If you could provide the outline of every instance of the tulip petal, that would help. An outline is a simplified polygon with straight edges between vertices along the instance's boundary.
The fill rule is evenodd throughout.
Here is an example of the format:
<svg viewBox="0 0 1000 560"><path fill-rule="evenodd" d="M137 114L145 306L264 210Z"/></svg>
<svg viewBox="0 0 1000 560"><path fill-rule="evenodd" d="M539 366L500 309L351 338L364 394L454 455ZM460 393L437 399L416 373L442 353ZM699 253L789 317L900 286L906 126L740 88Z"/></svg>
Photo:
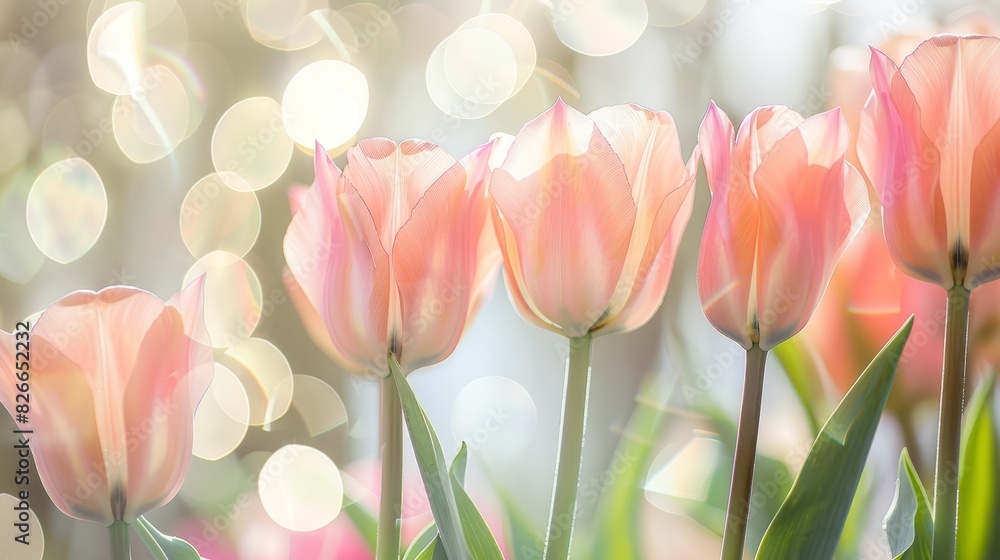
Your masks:
<svg viewBox="0 0 1000 560"><path fill-rule="evenodd" d="M698 290L706 316L719 331L749 349L752 344L748 313L758 231L759 212L757 199L753 194L735 156L735 137L729 117L712 102L699 130L699 148L705 161L712 197L702 237L698 266Z"/></svg>
<svg viewBox="0 0 1000 560"><path fill-rule="evenodd" d="M871 209L865 183L859 172L844 161L848 140L847 126L838 109L808 118L792 133L779 140L761 162L756 178L760 203L760 229L757 254L757 320L759 327L761 349L768 350L801 330L813 313L844 250L864 225Z"/></svg>
<svg viewBox="0 0 1000 560"><path fill-rule="evenodd" d="M671 275L678 247L693 210L696 176L693 172L687 182L664 199L655 220L639 266L636 270L627 299L618 313L598 331L601 335L629 332L642 326L650 320L662 303ZM696 160L693 155L691 170L696 170Z"/></svg>
<svg viewBox="0 0 1000 560"><path fill-rule="evenodd" d="M582 336L605 315L610 304L626 258L636 211L625 169L607 141L589 118L558 101L555 106L524 126L517 135L502 167L494 172L490 188L505 229L505 245L513 241L517 250L514 256L508 247L506 257L521 295L537 315L565 330L570 336Z"/></svg>
<svg viewBox="0 0 1000 560"><path fill-rule="evenodd" d="M995 62L1000 56L1000 39L992 37L962 37L951 35L938 35L922 43L901 65L899 72L908 85L920 110L922 129L940 152L940 186L947 214L949 248L959 243L968 251L971 204L970 189L973 170L973 152L983 138L1000 119L1000 66Z"/></svg>
<svg viewBox="0 0 1000 560"><path fill-rule="evenodd" d="M137 517L170 501L179 489L190 462L193 440L193 421L195 410L211 381L214 370L211 349L185 335L185 319L177 308L167 306L146 330L124 394L124 421L127 437L128 499L123 517L125 523L133 523Z"/></svg>
<svg viewBox="0 0 1000 560"><path fill-rule="evenodd" d="M362 361L380 359L387 350L389 296L388 271L388 257L374 233L373 218L350 183L342 178L326 152L316 151L317 181L304 198L302 206L292 219L284 240L284 251L288 269L313 307L322 318L340 356L351 357L353 368L360 369L371 365ZM339 198L337 188L346 190Z"/></svg>
<svg viewBox="0 0 1000 560"><path fill-rule="evenodd" d="M75 363L64 356L59 347L42 337L33 337L30 344L31 359L30 424L22 427L35 431L27 436L39 477L50 499L64 514L77 519L109 525L116 519L111 504L107 470L98 427L94 399L85 397L93 392L88 377ZM15 385L20 382L15 378L15 337L0 330L0 398L12 418L16 417ZM69 332L82 328L80 324L66 324L67 331L60 340L68 340Z"/></svg>
<svg viewBox="0 0 1000 560"><path fill-rule="evenodd" d="M481 225L474 225L474 231L480 231L476 252L478 261L468 312L470 321L491 293L503 258L493 225L492 199L488 196L489 186L493 171L501 165L506 158L514 137L506 134L498 133L492 135L490 141L460 160L469 177L466 189L474 192L468 194L472 203L470 211L473 216L483 216Z"/></svg>
<svg viewBox="0 0 1000 560"><path fill-rule="evenodd" d="M345 174L372 215L374 225L385 251L389 254L396 234L401 226L409 219L411 211L430 186L443 174L453 167L456 161L447 151L432 143L408 139L398 145L386 138L364 139L348 151L348 163Z"/></svg>
<svg viewBox="0 0 1000 560"><path fill-rule="evenodd" d="M654 112L636 105L619 105L599 109L590 115L624 165L632 190L632 194L636 207L636 216L627 256L606 321L613 320L626 303L636 286L643 281L653 258L659 248L673 218L687 197L685 192L676 194L668 208L663 208L664 201L678 189L683 189L691 175L683 159L679 140L674 122L668 113L662 111ZM662 213L668 213L667 224L661 224L653 240L655 223Z"/></svg>
<svg viewBox="0 0 1000 560"><path fill-rule="evenodd" d="M341 355L331 339L324 320L313 306L293 275L287 268L283 270L282 279L288 295L300 318L307 333L320 350L343 367L350 368L351 364L349 360Z"/></svg>
<svg viewBox="0 0 1000 560"><path fill-rule="evenodd" d="M756 109L746 116L741 124L736 139L736 152L737 158L749 181L750 190L756 195L756 186L754 180L757 170L763 158L773 147L776 142L783 138L802 123L804 119L800 114L783 106L764 106Z"/></svg>
<svg viewBox="0 0 1000 560"><path fill-rule="evenodd" d="M977 146L974 155L971 188L971 199L975 202L970 209L970 254L968 275L965 285L971 289L984 283L1000 278L1000 235L997 235L996 225L1000 222L1000 146L1000 120Z"/></svg>
<svg viewBox="0 0 1000 560"><path fill-rule="evenodd" d="M866 175L877 191L882 208L882 222L887 245L896 265L913 277L949 288L953 283L950 264L945 204L937 179L940 158L938 151L920 126L920 110L908 83L899 73L894 62L882 52L872 48L870 72L874 88L862 114L858 144L858 156Z"/></svg>

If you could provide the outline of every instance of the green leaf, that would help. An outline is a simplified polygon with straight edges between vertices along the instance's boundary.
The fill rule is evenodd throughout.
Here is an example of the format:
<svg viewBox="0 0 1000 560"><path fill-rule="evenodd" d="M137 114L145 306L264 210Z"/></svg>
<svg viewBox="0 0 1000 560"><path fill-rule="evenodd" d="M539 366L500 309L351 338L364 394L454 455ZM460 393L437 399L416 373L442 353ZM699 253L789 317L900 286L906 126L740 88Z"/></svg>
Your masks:
<svg viewBox="0 0 1000 560"><path fill-rule="evenodd" d="M759 559L793 558L828 559L833 557L895 375L898 363L913 324L912 315L868 366L838 406L813 443L808 456L790 491L765 534L757 553Z"/></svg>
<svg viewBox="0 0 1000 560"><path fill-rule="evenodd" d="M466 543L472 556L477 560L504 560L502 553L496 540L478 509L464 488L464 480L467 463L467 448L464 440L451 468L451 473L456 502L458 507Z"/></svg>
<svg viewBox="0 0 1000 560"><path fill-rule="evenodd" d="M201 556L191 544L179 538L163 534L141 515L132 526L135 530L156 560L200 560Z"/></svg>
<svg viewBox="0 0 1000 560"><path fill-rule="evenodd" d="M813 400L814 396L824 394L818 370L798 339L793 337L775 347L772 351L777 358L793 387L806 414L810 424L811 434L817 434L820 428L819 418Z"/></svg>
<svg viewBox="0 0 1000 560"><path fill-rule="evenodd" d="M931 549L933 538L933 517L924 487L905 448L900 455L895 497L883 524L892 557L896 560L931 560Z"/></svg>
<svg viewBox="0 0 1000 560"><path fill-rule="evenodd" d="M667 391L661 390L655 377L649 377L644 381L636 400L636 406L622 435L607 471L615 474L613 482L605 489L594 526L594 540L591 549L593 559L618 557L639 559L643 556L640 536L639 509L642 499L646 472L655 440L664 425L665 412L662 403L666 401Z"/></svg>
<svg viewBox="0 0 1000 560"><path fill-rule="evenodd" d="M401 558L404 560L416 560L424 555L429 547L433 553L433 547L435 542L438 538L438 532L435 523L432 521L412 540Z"/></svg>
<svg viewBox="0 0 1000 560"><path fill-rule="evenodd" d="M451 477L448 471L440 441L405 377L395 357L389 353L390 371L399 394L408 430L411 438L413 449L426 491L433 517L441 537L441 543L449 558L468 560L469 552L466 548L462 525Z"/></svg>
<svg viewBox="0 0 1000 560"><path fill-rule="evenodd" d="M351 522L371 551L375 551L377 540L377 519L370 511L359 502L355 501L343 507L343 511Z"/></svg>
<svg viewBox="0 0 1000 560"><path fill-rule="evenodd" d="M995 374L990 373L972 397L967 411L963 435L961 465L959 479L959 494L957 558L961 560L977 560L985 558L1000 558L1000 485L996 476L1000 471L1000 446L996 429L996 413L993 406L993 396L995 385Z"/></svg>

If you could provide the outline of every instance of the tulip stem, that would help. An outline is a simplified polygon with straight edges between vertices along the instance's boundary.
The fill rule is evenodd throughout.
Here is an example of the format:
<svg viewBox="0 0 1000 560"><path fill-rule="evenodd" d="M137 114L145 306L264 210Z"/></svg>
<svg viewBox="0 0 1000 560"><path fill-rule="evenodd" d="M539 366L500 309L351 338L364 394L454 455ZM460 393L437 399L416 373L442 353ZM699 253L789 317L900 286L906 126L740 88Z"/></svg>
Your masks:
<svg viewBox="0 0 1000 560"><path fill-rule="evenodd" d="M592 347L592 338L588 335L570 338L570 344L563 398L562 413L553 498L548 522L543 559L548 560L566 560L569 556L573 529L577 507L577 494L580 476L589 397Z"/></svg>
<svg viewBox="0 0 1000 560"><path fill-rule="evenodd" d="M740 417L738 426L733 471L725 525L723 535L722 560L742 560L750 511L751 497L763 388L766 351L761 349L756 343L747 351L746 368Z"/></svg>
<svg viewBox="0 0 1000 560"><path fill-rule="evenodd" d="M389 376L382 379L380 383L380 420L381 493L376 548L376 560L398 560L400 551L400 527L402 492L403 433L403 421L402 406L393 377Z"/></svg>
<svg viewBox="0 0 1000 560"><path fill-rule="evenodd" d="M129 526L123 520L118 520L108 527L109 532L111 555L112 560L131 560L129 533Z"/></svg>
<svg viewBox="0 0 1000 560"><path fill-rule="evenodd" d="M961 439L961 429L964 401L968 339L970 290L960 284L948 290L945 329L944 355L935 481L933 553L934 560L954 560L956 553L959 466Z"/></svg>

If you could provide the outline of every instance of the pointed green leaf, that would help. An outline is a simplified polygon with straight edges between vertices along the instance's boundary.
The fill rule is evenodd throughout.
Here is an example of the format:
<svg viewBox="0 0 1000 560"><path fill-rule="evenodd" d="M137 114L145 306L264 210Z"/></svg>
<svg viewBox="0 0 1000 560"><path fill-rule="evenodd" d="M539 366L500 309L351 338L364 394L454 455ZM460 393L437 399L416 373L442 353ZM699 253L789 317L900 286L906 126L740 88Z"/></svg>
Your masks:
<svg viewBox="0 0 1000 560"><path fill-rule="evenodd" d="M351 522L371 551L375 551L377 540L377 520L371 512L359 502L355 501L343 507L343 511Z"/></svg>
<svg viewBox="0 0 1000 560"><path fill-rule="evenodd" d="M833 557L895 375L898 363L913 324L912 315L868 366L831 416L812 445L808 456L790 491L765 534L757 553L759 559L791 558L828 559Z"/></svg>
<svg viewBox="0 0 1000 560"><path fill-rule="evenodd" d="M466 542L473 557L477 560L503 560L503 555L496 540L478 509L472 501L464 487L468 453L467 446L463 440L461 447L452 464L450 472L454 483L455 498L458 506Z"/></svg>
<svg viewBox="0 0 1000 560"><path fill-rule="evenodd" d="M813 399L818 395L823 395L824 391L817 368L803 347L802 342L797 338L793 337L775 347L772 351L777 358L793 387L806 414L810 424L811 434L818 433L820 426L819 419Z"/></svg>
<svg viewBox="0 0 1000 560"><path fill-rule="evenodd" d="M201 556L191 544L179 538L163 534L141 515L132 526L135 530L156 560L200 560Z"/></svg>
<svg viewBox="0 0 1000 560"><path fill-rule="evenodd" d="M933 539L933 521L931 509L925 490L905 448L900 455L895 497L883 523L891 554L895 560L931 560L931 547Z"/></svg>
<svg viewBox="0 0 1000 560"><path fill-rule="evenodd" d="M435 523L432 521L412 540L403 555L401 560L416 560L422 556L428 548L433 546L438 537L438 532ZM434 552L432 547L431 552Z"/></svg>
<svg viewBox="0 0 1000 560"><path fill-rule="evenodd" d="M405 378L395 357L390 354L389 359L391 374L399 394L408 430L411 438L413 449L430 504L431 511L441 537L441 542L449 558L466 560L470 557L466 545L452 483L440 442L409 384Z"/></svg>
<svg viewBox="0 0 1000 560"><path fill-rule="evenodd" d="M959 486L959 497L957 555L958 560L977 560L987 558L1000 558L1000 481L996 478L1000 472L1000 445L996 428L996 414L993 404L993 395L995 383L995 375L991 373L980 386L972 397L965 418Z"/></svg>

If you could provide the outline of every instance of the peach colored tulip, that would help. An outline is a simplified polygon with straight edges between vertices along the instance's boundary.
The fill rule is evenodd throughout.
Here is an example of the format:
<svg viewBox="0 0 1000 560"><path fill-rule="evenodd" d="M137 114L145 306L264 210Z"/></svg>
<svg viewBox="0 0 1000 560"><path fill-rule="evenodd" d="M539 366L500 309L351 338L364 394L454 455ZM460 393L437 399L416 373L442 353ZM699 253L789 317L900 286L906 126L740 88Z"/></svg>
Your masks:
<svg viewBox="0 0 1000 560"><path fill-rule="evenodd" d="M911 313L916 317L911 338L900 361L898 378L888 405L898 411L903 411L925 399L933 399L939 395L942 369L945 302L936 286L907 276L897 269L890 257L878 222L872 219L848 249L833 275L830 285L809 324L802 330L801 338L839 390L846 392L880 349L882 341L888 340ZM971 305L970 346L970 363L973 369L988 365L998 366L1000 343L1000 283L990 283L973 292Z"/></svg>
<svg viewBox="0 0 1000 560"><path fill-rule="evenodd" d="M284 280L310 334L336 359L350 368L379 376L388 375L386 352L393 351L406 372L441 361L450 354L490 289L501 257L490 226L489 205L486 195L490 159L503 151L505 141L497 137L458 162L438 145L410 139L397 145L386 138L366 139L347 151L347 165L342 173L318 144L315 159L316 181L307 191L291 191L294 214L283 242L288 269Z"/></svg>
<svg viewBox="0 0 1000 560"><path fill-rule="evenodd" d="M525 125L517 134L502 166L494 171L490 192L497 210L495 225L505 260L505 278L511 298L523 318L538 326L569 337L632 331L649 321L663 300L678 245L692 210L697 154L685 164L673 119L665 112L656 112L634 105L610 106L585 115L558 100L553 107Z"/></svg>
<svg viewBox="0 0 1000 560"><path fill-rule="evenodd" d="M883 228L889 252L897 266L911 276L949 289L956 284L971 289L1000 275L1000 237L993 228L1000 202L1000 191L994 187L1000 178L1000 166L996 165L1000 139L1000 103L996 102L1000 88L1000 40L995 37L938 35L922 43L898 66L880 50L872 49L870 72L874 89L862 116L857 151L864 171L877 190L882 207Z"/></svg>
<svg viewBox="0 0 1000 560"><path fill-rule="evenodd" d="M700 128L699 143L705 162L712 198L703 235L698 266L698 289L707 318L719 331L748 349L755 343L766 351L801 330L816 308L838 260L866 220L870 209L866 186L859 172L845 160L849 137L847 126L838 109L806 118L784 107L762 107L747 116L736 135L728 116L712 102Z"/></svg>
<svg viewBox="0 0 1000 560"><path fill-rule="evenodd" d="M32 325L30 339L30 428L35 432L27 436L42 484L55 505L68 516L109 526L116 521L134 522L137 517L170 501L179 489L189 464L192 449L194 412L212 377L212 351L194 339L194 331L201 323L202 281L198 279L165 304L150 293L131 287L111 287L96 293L88 291L75 292L50 305ZM15 357L20 337L0 331L0 388L0 398L11 416L16 416L17 404Z"/></svg>

